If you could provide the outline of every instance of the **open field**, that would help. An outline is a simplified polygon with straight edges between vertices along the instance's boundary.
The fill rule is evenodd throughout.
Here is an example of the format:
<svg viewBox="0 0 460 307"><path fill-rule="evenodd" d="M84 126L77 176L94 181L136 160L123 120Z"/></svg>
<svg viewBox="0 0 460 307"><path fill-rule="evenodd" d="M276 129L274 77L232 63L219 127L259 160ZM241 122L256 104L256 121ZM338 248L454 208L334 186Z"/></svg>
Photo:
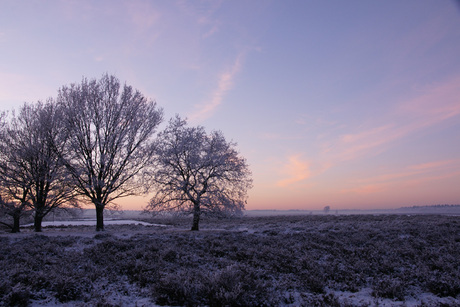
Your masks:
<svg viewBox="0 0 460 307"><path fill-rule="evenodd" d="M0 233L0 305L41 306L65 303L69 306L97 305L102 306L149 306L156 305L191 306L450 306L460 306L460 218L455 216L433 215L359 215L337 216L304 215L298 216L245 217L226 220L203 220L200 232L190 232L191 221L187 219L143 219L147 222L168 225L164 227L133 225L108 225L105 232L96 233L93 226L76 226L45 228L43 234L36 234L27 228L18 234Z"/></svg>

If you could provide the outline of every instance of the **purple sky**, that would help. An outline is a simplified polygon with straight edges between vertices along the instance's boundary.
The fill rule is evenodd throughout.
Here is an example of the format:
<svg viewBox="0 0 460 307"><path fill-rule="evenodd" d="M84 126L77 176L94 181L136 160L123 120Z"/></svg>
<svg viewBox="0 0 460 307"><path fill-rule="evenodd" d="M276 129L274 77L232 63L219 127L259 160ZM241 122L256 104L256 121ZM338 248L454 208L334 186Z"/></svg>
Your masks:
<svg viewBox="0 0 460 307"><path fill-rule="evenodd" d="M55 96L60 86L81 81L81 77L98 78L105 72L112 73L157 101L165 110L167 119L176 113L189 118L190 123L223 131L228 138L238 142L241 154L247 158L253 172L254 185L246 209L320 209L329 204L332 209L351 208L383 208L460 202L460 4L447 0L325 1L69 1L27 1L1 0L0 5L0 105L3 110L17 108L25 101L31 102ZM141 208L149 198L136 198L119 202L126 209Z"/></svg>

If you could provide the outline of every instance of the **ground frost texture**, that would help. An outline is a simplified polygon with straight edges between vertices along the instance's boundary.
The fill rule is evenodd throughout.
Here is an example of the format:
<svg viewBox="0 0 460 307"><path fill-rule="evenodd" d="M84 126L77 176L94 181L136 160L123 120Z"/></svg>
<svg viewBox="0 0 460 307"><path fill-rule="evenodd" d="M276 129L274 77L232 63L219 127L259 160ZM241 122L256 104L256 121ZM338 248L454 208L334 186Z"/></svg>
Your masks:
<svg viewBox="0 0 460 307"><path fill-rule="evenodd" d="M0 306L37 306L66 304L70 306L152 306L156 305L175 306L460 306L460 218L453 216L429 215L410 216L398 215L365 215L343 216L326 215L322 216L295 216L247 217L228 219L203 219L200 232L189 232L190 219L149 219L144 221L167 225L167 227L151 227L139 225L108 225L106 232L94 233L93 227L75 226L46 229L38 235L25 228L20 234L0 233Z"/></svg>

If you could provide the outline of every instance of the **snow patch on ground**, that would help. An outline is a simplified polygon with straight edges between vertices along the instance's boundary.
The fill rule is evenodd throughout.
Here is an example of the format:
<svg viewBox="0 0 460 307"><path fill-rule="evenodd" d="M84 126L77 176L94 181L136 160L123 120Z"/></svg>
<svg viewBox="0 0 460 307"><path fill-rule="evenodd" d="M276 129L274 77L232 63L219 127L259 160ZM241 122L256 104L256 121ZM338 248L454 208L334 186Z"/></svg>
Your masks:
<svg viewBox="0 0 460 307"><path fill-rule="evenodd" d="M96 225L96 219L86 219L84 220L79 220L57 221L52 221L42 222L42 227L46 227L53 226L57 227L62 226L91 226ZM165 225L149 223L135 220L114 220L106 219L104 221L104 225L126 225L131 224L147 226L152 226L165 227ZM29 227L35 225L32 223L26 224L21 227Z"/></svg>
<svg viewBox="0 0 460 307"><path fill-rule="evenodd" d="M107 281L103 282L103 284L96 285L100 289L104 289L96 300L96 302L69 301L64 303L54 297L45 295L48 293L43 293L46 298L33 300L32 299L29 306L35 307L44 306L58 306L75 307L94 306L92 305L101 306L113 306L136 307L145 307L149 306L156 307L161 306L154 303L151 298L147 297L138 287L128 282L124 276L120 282L119 280L117 284L113 284Z"/></svg>
<svg viewBox="0 0 460 307"><path fill-rule="evenodd" d="M372 295L372 288L364 288L357 292L332 291L332 292L339 302L344 305L351 306L376 306L383 307L402 306L407 307L430 306L457 306L458 300L452 297L439 297L431 293L421 293L416 296L418 297L406 297L404 301L400 301L383 298L377 298Z"/></svg>

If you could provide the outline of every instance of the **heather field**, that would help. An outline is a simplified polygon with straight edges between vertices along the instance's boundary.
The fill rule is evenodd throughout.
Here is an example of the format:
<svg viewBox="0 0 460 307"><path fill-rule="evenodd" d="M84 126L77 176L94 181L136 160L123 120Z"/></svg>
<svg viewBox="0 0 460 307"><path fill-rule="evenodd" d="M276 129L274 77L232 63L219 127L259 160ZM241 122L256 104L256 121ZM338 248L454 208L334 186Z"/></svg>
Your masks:
<svg viewBox="0 0 460 307"><path fill-rule="evenodd" d="M305 215L297 216L245 217L229 219L203 219L200 231L190 232L190 219L151 218L143 221L166 225L166 227L136 225L107 225L104 232L94 232L94 226L73 226L44 229L43 233L35 234L28 227L18 234L2 232L0 236L0 301L2 306L50 306L57 305L78 306L298 306L460 306L460 217L440 215Z"/></svg>

